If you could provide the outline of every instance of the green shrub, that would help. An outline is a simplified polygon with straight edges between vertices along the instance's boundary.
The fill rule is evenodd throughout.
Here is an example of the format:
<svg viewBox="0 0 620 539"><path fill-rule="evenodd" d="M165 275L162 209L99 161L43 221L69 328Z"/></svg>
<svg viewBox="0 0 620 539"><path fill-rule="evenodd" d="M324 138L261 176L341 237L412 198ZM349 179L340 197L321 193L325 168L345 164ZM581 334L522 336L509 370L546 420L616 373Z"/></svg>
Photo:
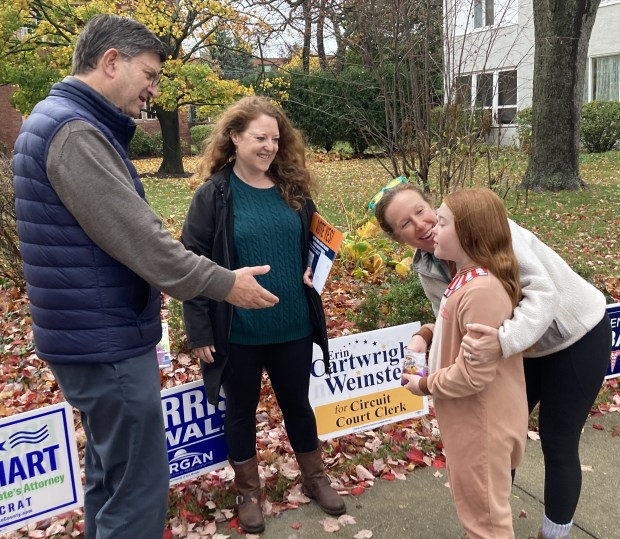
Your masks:
<svg viewBox="0 0 620 539"><path fill-rule="evenodd" d="M331 151L336 154L342 159L349 159L353 157L355 152L353 148L349 142L343 141L338 141L334 143Z"/></svg>
<svg viewBox="0 0 620 539"><path fill-rule="evenodd" d="M336 111L340 121L343 125L342 129L343 133L342 139L350 143L355 153L361 155L369 148L369 144L379 142L384 138L383 134L387 132L386 121L385 103L379 92L376 77L367 70L358 66L349 65L342 74L340 85L340 92L343 97L340 109ZM385 151L384 147L380 151Z"/></svg>
<svg viewBox="0 0 620 539"><path fill-rule="evenodd" d="M132 158L157 157L163 155L163 142L161 134L151 134L138 127L129 145L129 157Z"/></svg>
<svg viewBox="0 0 620 539"><path fill-rule="evenodd" d="M200 125L195 125L190 129L191 141L192 147L196 147L198 150L201 148L203 141L211 135L213 129L213 125L209 124L198 124Z"/></svg>
<svg viewBox="0 0 620 539"><path fill-rule="evenodd" d="M288 100L283 103L283 107L293 124L303 132L309 144L325 149L329 153L337 141L343 139L342 123L336 106L341 100L337 99L337 80L334 74L326 73L319 76L309 75L299 69L290 73L290 87Z"/></svg>
<svg viewBox="0 0 620 539"><path fill-rule="evenodd" d="M331 152L338 142L347 142L355 154L361 154L369 146L366 139L372 132L385 132L385 115L383 103L378 99L373 77L366 71L356 68L348 68L343 72L337 75L330 71L323 71L310 75L298 70L290 72L290 85L288 100L283 102L283 107L294 125L303 132L309 144Z"/></svg>
<svg viewBox="0 0 620 539"><path fill-rule="evenodd" d="M620 139L620 102L612 101L594 101L583 105L581 117L580 137L583 145L590 153L600 153L612 150L616 144Z"/></svg>
<svg viewBox="0 0 620 539"><path fill-rule="evenodd" d="M365 300L359 306L355 312L348 313L348 317L352 320L361 331L366 331L418 321L422 324L435 321L431 303L427 298L417 275L413 271L409 271L404 279L397 274L392 274L380 286L373 286L368 289Z"/></svg>
<svg viewBox="0 0 620 539"><path fill-rule="evenodd" d="M23 273L21 256L19 250L19 243L17 234L13 179L9 158L0 154L0 281L8 280L21 289L25 289L25 281Z"/></svg>
<svg viewBox="0 0 620 539"><path fill-rule="evenodd" d="M518 111L515 118L516 129L519 137L519 144L522 149L527 151L531 147L532 135L532 108L528 107Z"/></svg>

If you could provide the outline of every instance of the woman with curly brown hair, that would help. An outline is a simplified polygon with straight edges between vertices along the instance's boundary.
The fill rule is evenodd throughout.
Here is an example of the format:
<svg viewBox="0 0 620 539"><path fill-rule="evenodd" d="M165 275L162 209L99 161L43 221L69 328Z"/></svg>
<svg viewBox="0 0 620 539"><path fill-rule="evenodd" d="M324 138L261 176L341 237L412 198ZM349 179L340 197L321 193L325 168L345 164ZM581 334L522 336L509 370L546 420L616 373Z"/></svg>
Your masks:
<svg viewBox="0 0 620 539"><path fill-rule="evenodd" d="M325 474L318 441L316 422L308 397L313 341L321 346L327 366L329 358L326 327L321 297L311 285L311 275L305 264L308 251L311 216L317 210L310 196L316 184L305 163L305 149L301 133L293 127L283 111L263 97L244 97L225 110L205 144L196 176L205 182L196 191L183 227L182 240L187 248L231 269L248 266L251 260L271 265L270 271L256 280L279 298L278 304L257 314L250 310L238 309L227 303L200 297L184 303L184 315L189 345L200 361L209 403L217 404L220 387L224 390L226 400L225 435L238 493L237 504L240 526L245 532L258 533L264 529L256 448L256 415L263 369L267 372L284 418L289 439L302 472L304 493L316 500L325 512L338 516L346 511L345 505Z"/></svg>

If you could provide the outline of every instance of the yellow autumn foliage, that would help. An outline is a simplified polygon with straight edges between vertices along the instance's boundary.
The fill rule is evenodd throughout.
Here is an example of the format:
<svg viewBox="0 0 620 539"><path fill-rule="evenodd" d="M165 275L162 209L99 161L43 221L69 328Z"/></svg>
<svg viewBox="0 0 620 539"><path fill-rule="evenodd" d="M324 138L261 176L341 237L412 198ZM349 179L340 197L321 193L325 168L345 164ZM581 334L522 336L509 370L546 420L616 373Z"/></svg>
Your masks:
<svg viewBox="0 0 620 539"><path fill-rule="evenodd" d="M342 246L342 250L344 257L352 260L356 260L362 257L371 247L369 243L365 241L345 241Z"/></svg>
<svg viewBox="0 0 620 539"><path fill-rule="evenodd" d="M410 270L412 265L413 259L412 257L405 257L395 264L395 271L400 275L404 277Z"/></svg>
<svg viewBox="0 0 620 539"><path fill-rule="evenodd" d="M375 237L383 233L375 217L373 215L373 218L369 220L363 225L357 229L356 233L360 238L365 239Z"/></svg>
<svg viewBox="0 0 620 539"><path fill-rule="evenodd" d="M384 257L379 253L373 253L366 257L363 257L362 261L365 268L369 270L373 274L379 273L385 269L385 261Z"/></svg>

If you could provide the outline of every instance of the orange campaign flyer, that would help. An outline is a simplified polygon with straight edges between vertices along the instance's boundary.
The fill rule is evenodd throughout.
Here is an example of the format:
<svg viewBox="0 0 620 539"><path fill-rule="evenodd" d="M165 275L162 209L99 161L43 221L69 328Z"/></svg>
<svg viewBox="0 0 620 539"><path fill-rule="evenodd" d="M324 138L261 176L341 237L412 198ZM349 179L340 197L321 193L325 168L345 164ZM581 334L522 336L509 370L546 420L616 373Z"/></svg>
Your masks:
<svg viewBox="0 0 620 539"><path fill-rule="evenodd" d="M313 285L319 294L321 293L343 239L343 234L316 212L313 215L310 230L312 235L308 255L308 265L311 269L313 274Z"/></svg>

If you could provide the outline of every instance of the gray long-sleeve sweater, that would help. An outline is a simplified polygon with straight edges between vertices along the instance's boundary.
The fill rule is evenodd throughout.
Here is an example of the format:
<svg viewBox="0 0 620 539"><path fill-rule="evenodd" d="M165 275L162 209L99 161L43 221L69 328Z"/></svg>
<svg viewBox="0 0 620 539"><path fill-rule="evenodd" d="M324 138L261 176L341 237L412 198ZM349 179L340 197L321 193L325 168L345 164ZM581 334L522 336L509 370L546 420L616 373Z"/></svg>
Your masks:
<svg viewBox="0 0 620 539"><path fill-rule="evenodd" d="M161 220L135 190L130 174L118 153L101 132L87 122L76 120L63 125L51 142L47 160L47 171L50 182L64 204L92 240L104 251L157 288L179 300L187 300L197 296L205 296L221 302L230 292L235 282L235 274L204 257L188 251L163 228Z"/></svg>

